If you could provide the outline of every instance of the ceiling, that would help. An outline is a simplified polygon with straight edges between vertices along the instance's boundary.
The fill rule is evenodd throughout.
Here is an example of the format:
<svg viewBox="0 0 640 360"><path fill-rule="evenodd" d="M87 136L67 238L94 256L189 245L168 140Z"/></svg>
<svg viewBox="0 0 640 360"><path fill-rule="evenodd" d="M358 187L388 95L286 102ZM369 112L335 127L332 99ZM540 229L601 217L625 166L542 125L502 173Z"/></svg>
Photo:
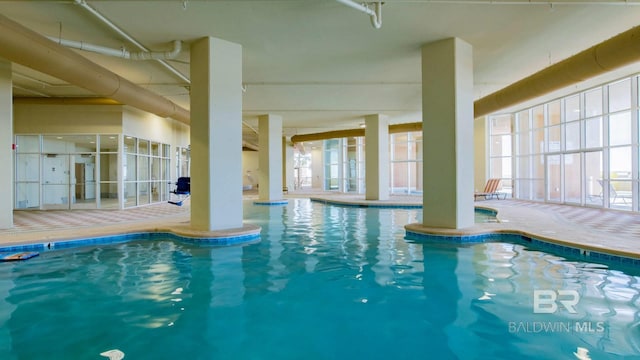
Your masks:
<svg viewBox="0 0 640 360"><path fill-rule="evenodd" d="M174 40L183 40L183 50L175 59L166 61L189 79L189 45L193 40L211 35L243 46L243 115L245 140L256 144L257 116L268 113L282 115L285 135L291 135L359 127L365 115L378 113L389 114L391 123L421 122L421 45L455 35L473 46L475 100L483 97L520 79L637 25L640 18L640 0L616 1L561 1L557 2L449 0L387 0L382 7L382 28L377 30L371 25L369 16L333 0L155 0L151 1L87 0L86 4L151 51L170 51ZM140 50L75 1L0 1L0 13L42 35L134 52ZM189 109L189 84L154 61L134 61L78 50L82 55L123 77L172 101L185 108ZM60 97L93 96L88 91L19 65L13 65L14 97Z"/></svg>

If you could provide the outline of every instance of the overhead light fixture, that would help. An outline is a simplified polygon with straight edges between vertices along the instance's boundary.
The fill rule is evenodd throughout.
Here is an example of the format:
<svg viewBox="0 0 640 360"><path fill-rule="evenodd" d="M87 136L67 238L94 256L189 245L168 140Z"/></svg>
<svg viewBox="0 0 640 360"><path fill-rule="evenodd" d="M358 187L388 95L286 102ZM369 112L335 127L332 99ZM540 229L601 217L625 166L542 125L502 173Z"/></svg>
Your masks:
<svg viewBox="0 0 640 360"><path fill-rule="evenodd" d="M358 126L361 128L366 128L366 124L364 123L362 123Z"/></svg>

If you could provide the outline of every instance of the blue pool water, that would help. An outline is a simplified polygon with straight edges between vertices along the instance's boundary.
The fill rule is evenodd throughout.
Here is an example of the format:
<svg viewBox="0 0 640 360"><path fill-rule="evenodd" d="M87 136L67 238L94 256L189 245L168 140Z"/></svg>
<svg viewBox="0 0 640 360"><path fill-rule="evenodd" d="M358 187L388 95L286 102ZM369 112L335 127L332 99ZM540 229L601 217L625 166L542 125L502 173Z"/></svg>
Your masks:
<svg viewBox="0 0 640 360"><path fill-rule="evenodd" d="M593 359L640 359L640 281L633 269L615 270L601 264L585 263L545 253L521 244L496 242L462 245L406 240L403 225L420 220L421 210L338 207L295 198L287 206L255 206L245 202L245 221L263 227L261 242L249 245L226 247L201 246L167 239L141 240L118 244L82 247L43 252L39 257L17 263L0 263L0 354L2 359L99 359L101 352L117 348L125 353L125 359L579 359L575 354L587 353ZM534 313L534 289L559 293L555 313ZM560 301L572 301L574 293L579 296L571 314ZM548 304L537 308L548 311Z"/></svg>

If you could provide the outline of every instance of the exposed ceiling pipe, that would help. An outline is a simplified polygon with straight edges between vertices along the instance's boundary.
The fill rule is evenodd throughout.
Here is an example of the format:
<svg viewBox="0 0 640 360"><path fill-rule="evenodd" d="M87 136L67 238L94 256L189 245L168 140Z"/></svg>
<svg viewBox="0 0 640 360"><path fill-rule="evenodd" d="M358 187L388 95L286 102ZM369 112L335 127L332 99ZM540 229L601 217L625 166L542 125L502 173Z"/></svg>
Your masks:
<svg viewBox="0 0 640 360"><path fill-rule="evenodd" d="M457 4L502 6L507 5L543 5L547 6L564 5L621 5L625 6L630 5L640 5L640 3L635 0L613 0L609 1L595 0L506 0L502 1L490 0L395 0L394 2L414 3Z"/></svg>
<svg viewBox="0 0 640 360"><path fill-rule="evenodd" d="M244 141L242 143L242 147L245 148L255 151L259 151L259 147L254 144Z"/></svg>
<svg viewBox="0 0 640 360"><path fill-rule="evenodd" d="M640 60L640 26L637 26L542 70L478 100L474 104L474 114L477 118L566 87L630 64Z"/></svg>
<svg viewBox="0 0 640 360"><path fill-rule="evenodd" d="M149 60L172 59L178 56L182 49L182 43L178 40L173 41L173 48L171 51L161 52L148 52L144 51L138 52L131 52L123 48L121 49L116 49L90 44L85 42L62 39L54 37L48 37L49 39L62 45L68 47L81 50L88 51L110 56L118 57L130 60Z"/></svg>
<svg viewBox="0 0 640 360"><path fill-rule="evenodd" d="M257 135L259 134L257 130L246 122L247 121L242 121L242 124L251 130Z"/></svg>
<svg viewBox="0 0 640 360"><path fill-rule="evenodd" d="M360 4L355 2L351 0L335 0L347 6L365 13L369 15L372 24L376 29L380 29L382 25L382 16L381 12L382 6L382 2L375 2L374 4L375 10L371 10L367 5L367 3Z"/></svg>
<svg viewBox="0 0 640 360"><path fill-rule="evenodd" d="M33 94L45 97L49 97L50 95L39 92L35 90L26 88L13 84L13 87L22 91L29 92Z"/></svg>
<svg viewBox="0 0 640 360"><path fill-rule="evenodd" d="M140 43L135 39L104 16L94 8L87 4L85 0L74 0L75 4L80 6L106 25L117 33L125 39L134 45L140 50L144 52L150 52L150 50ZM170 64L162 59L154 59L159 63L168 70L180 79L188 84L191 83L190 79L184 75Z"/></svg>
<svg viewBox="0 0 640 360"><path fill-rule="evenodd" d="M88 90L97 95L111 98L120 102L157 115L163 117L169 117L189 125L190 119L189 111L165 98L135 84L101 66L90 61L74 51L60 45L0 14L0 57L52 76Z"/></svg>

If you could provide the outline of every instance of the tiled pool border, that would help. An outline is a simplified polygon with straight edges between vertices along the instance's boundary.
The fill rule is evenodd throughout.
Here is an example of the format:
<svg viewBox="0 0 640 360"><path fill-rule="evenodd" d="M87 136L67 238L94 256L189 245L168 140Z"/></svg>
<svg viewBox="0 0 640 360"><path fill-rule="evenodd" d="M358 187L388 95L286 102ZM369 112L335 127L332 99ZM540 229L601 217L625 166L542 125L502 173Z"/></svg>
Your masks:
<svg viewBox="0 0 640 360"><path fill-rule="evenodd" d="M387 203L389 204L381 203L367 203L349 202L336 200L317 198L312 197L309 199L313 202L317 202L325 204L341 206L349 207L372 208L380 208L403 209L421 209L423 204L405 204Z"/></svg>
<svg viewBox="0 0 640 360"><path fill-rule="evenodd" d="M265 206L285 205L289 204L288 203L288 200L284 199L285 200L280 200L262 201L258 200L253 202L254 205Z"/></svg>
<svg viewBox="0 0 640 360"><path fill-rule="evenodd" d="M199 245L216 246L225 246L249 244L259 241L261 236L259 232L239 235L215 237L191 237L165 231L159 232L140 232L92 237L37 243L12 245L0 247L0 252L31 251L44 251L60 249L65 249L93 245L114 244L137 240L151 240L160 238L164 239L169 238L175 240Z"/></svg>
<svg viewBox="0 0 640 360"><path fill-rule="evenodd" d="M557 243L552 240L545 240L537 238L528 234L519 233L516 231L491 231L475 234L465 234L455 235L445 234L423 233L412 231L405 228L405 238L412 240L431 240L463 244L481 243L491 241L498 241L516 243L525 243L535 248L555 254L567 255L579 260L589 260L612 263L636 267L640 267L640 257L625 254L615 253L613 249L611 253L601 250L595 250L589 247L571 246ZM407 209L418 209L422 208L422 204L398 204L368 203L349 201L351 202L319 198L311 198L312 201L333 205L349 207ZM491 216L497 216L497 211L493 209L475 206L475 211L481 213Z"/></svg>
<svg viewBox="0 0 640 360"><path fill-rule="evenodd" d="M436 241L460 244L470 244L497 241L513 243L524 243L531 246L536 249L547 251L555 255L567 255L578 260L588 260L612 263L629 266L640 267L640 258L590 249L585 247L571 246L556 243L552 241L539 239L526 234L522 234L515 232L491 232L467 235L450 235L421 233L404 229L406 234L404 239L422 241Z"/></svg>
<svg viewBox="0 0 640 360"><path fill-rule="evenodd" d="M313 202L317 202L330 205L349 207L372 208L378 208L401 209L422 209L422 204L400 204L392 203L388 204L380 203L367 203L347 202L336 200L317 198L309 198ZM475 212L490 216L496 216L498 211L489 208L475 206Z"/></svg>

